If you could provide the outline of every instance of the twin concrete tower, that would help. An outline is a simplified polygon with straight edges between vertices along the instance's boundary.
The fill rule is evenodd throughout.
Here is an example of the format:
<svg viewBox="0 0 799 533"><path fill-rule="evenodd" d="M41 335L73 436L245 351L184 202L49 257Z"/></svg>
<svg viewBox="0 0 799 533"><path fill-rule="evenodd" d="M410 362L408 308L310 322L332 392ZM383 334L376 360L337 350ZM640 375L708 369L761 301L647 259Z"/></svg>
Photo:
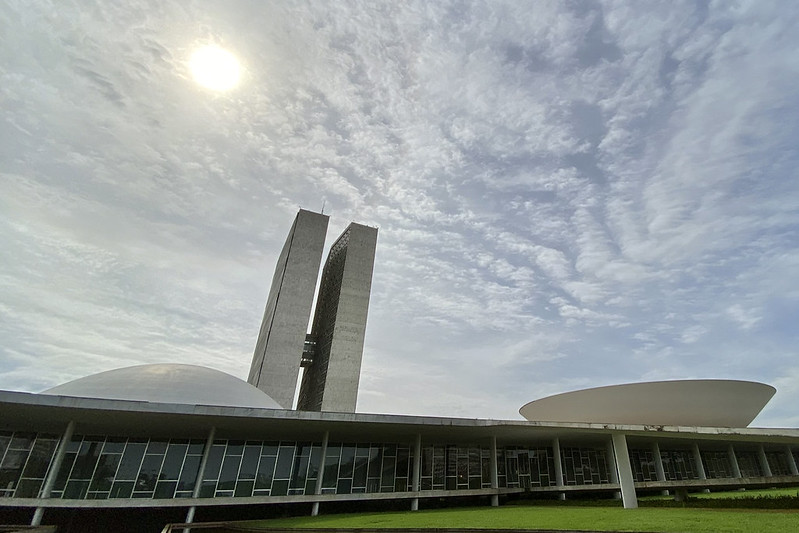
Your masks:
<svg viewBox="0 0 799 533"><path fill-rule="evenodd" d="M248 378L248 382L265 392L284 408L291 410L301 366L304 370L297 406L299 410L355 412L378 229L354 223L350 224L332 246L323 270L310 334L307 334L328 223L329 216L304 210L299 210L280 255L275 271Z"/></svg>

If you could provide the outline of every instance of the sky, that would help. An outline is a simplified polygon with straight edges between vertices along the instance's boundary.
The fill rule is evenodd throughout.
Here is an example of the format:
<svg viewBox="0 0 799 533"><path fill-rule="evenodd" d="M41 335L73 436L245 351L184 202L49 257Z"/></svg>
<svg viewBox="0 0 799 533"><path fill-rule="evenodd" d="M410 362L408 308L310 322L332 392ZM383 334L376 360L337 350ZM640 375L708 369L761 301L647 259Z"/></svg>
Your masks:
<svg viewBox="0 0 799 533"><path fill-rule="evenodd" d="M167 362L205 365L246 379L276 260L299 206L331 215L327 247L351 220L380 227L358 403L359 412L519 419L518 408L536 398L586 387L650 380L717 378L763 381L779 391L753 425L799 427L799 119L799 4L761 0L712 2L546 1L128 1L4 0L0 13L0 389L36 392L81 376L130 365ZM204 45L218 45L239 59L240 83L229 91L213 91L196 83L189 69L190 53Z"/></svg>

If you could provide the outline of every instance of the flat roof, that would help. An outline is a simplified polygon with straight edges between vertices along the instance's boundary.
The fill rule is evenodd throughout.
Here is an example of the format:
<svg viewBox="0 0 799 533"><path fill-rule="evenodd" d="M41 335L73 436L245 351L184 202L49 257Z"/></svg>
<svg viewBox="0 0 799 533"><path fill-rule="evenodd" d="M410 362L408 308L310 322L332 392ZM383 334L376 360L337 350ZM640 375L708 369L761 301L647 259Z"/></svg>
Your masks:
<svg viewBox="0 0 799 533"><path fill-rule="evenodd" d="M488 442L495 436L499 444L520 444L544 441L556 438L586 441L605 441L611 432L622 432L633 438L718 439L760 442L795 442L799 435L799 429L777 428L745 428L592 423L478 419L360 413L315 412L288 410L176 404L121 400L110 400L0 391L1 428L8 429L61 433L69 420L75 420L77 434L108 434L159 437L179 436L193 438L205 438L210 428L216 427L219 438L320 440L328 430L333 441L374 442L395 442L412 441L418 433L428 443Z"/></svg>

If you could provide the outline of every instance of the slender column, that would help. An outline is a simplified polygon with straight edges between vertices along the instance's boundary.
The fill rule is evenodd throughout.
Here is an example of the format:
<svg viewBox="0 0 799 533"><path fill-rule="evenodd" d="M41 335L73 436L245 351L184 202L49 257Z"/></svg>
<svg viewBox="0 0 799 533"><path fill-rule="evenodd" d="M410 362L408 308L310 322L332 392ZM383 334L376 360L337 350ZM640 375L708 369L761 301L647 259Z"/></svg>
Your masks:
<svg viewBox="0 0 799 533"><path fill-rule="evenodd" d="M606 446L606 459L609 466L609 481L612 483L619 483L618 467L615 458L613 443L612 439L608 439ZM621 493L618 491L614 493L614 499L621 499Z"/></svg>
<svg viewBox="0 0 799 533"><path fill-rule="evenodd" d="M793 455L792 450L790 446L786 446L785 451L787 457L787 461L790 471L792 475L799 475L799 469L797 469L797 465Z"/></svg>
<svg viewBox="0 0 799 533"><path fill-rule="evenodd" d="M64 457L66 452L67 447L73 435L75 425L74 421L70 421L67 426L60 440L54 457L42 488L38 496L43 499L49 499ZM30 525L40 525L42 520L45 508L41 507L37 507Z"/></svg>
<svg viewBox="0 0 799 533"><path fill-rule="evenodd" d="M214 442L216 431L215 427L211 427L209 431L200 465L198 470L197 477L192 494L192 498L195 499L199 497L202 483L202 481L210 453ZM187 512L185 523L192 523L195 515L196 507L192 505ZM188 533L191 528L184 528L184 533Z"/></svg>
<svg viewBox="0 0 799 533"><path fill-rule="evenodd" d="M638 507L637 499L627 445L624 433L612 433L612 441L618 473L619 480L622 496L623 508L629 509Z"/></svg>
<svg viewBox="0 0 799 533"><path fill-rule="evenodd" d="M564 486L564 480L562 466L561 451L559 439L555 438L552 443L553 451L553 455L555 470L556 484L559 488ZM565 500L565 493L561 492L558 496L560 500Z"/></svg>
<svg viewBox="0 0 799 533"><path fill-rule="evenodd" d="M412 480L412 491L418 493L420 489L421 452L421 434L417 434L414 447ZM418 496L411 500L411 511L418 511L419 500Z"/></svg>
<svg viewBox="0 0 799 533"><path fill-rule="evenodd" d="M658 442L654 442L652 445L652 451L654 459L657 478L658 481L665 482L666 480L665 472ZM670 494L669 490L661 490L661 495L666 496Z"/></svg>
<svg viewBox="0 0 799 533"><path fill-rule="evenodd" d="M652 451L655 463L656 473L658 481L666 482L665 470L663 464L659 446L657 442L652 443Z"/></svg>
<svg viewBox="0 0 799 533"><path fill-rule="evenodd" d="M698 444L694 442L693 447L693 453L695 462L697 469L697 475L700 480L706 480L707 478L705 470L702 461L701 453ZM709 493L710 489L706 488L701 491L704 493Z"/></svg>
<svg viewBox="0 0 799 533"><path fill-rule="evenodd" d="M738 478L742 477L741 473L733 445L730 443L728 446L728 453L729 459L733 472L733 477Z"/></svg>
<svg viewBox="0 0 799 533"><path fill-rule="evenodd" d="M772 473L766 456L764 448L762 444L758 445L758 455L762 470L765 477L771 477Z"/></svg>
<svg viewBox="0 0 799 533"><path fill-rule="evenodd" d="M490 446L490 471L491 487L496 491L498 488L498 477L497 454L497 441L495 436L492 436ZM491 496L491 506L495 507L499 506L499 494L496 493Z"/></svg>
<svg viewBox="0 0 799 533"><path fill-rule="evenodd" d="M707 479L706 475L702 461L700 450L698 444L694 443L692 448L693 452L695 465L697 470L698 479L704 480Z"/></svg>
<svg viewBox="0 0 799 533"><path fill-rule="evenodd" d="M314 492L315 495L320 495L322 489L327 447L328 447L329 435L329 431L326 431L323 436L321 447L320 467ZM319 512L320 502L316 500L312 505L311 516L317 516Z"/></svg>

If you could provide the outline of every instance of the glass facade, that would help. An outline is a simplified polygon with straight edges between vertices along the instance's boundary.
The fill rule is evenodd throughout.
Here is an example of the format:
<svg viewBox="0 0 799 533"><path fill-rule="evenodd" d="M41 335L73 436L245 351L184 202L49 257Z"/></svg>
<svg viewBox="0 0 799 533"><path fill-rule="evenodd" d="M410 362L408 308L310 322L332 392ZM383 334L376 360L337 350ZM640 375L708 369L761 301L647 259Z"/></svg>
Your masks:
<svg viewBox="0 0 799 533"><path fill-rule="evenodd" d="M420 490L456 490L490 488L491 482L490 449L486 447L472 446L472 447L449 445L443 446L423 446L421 456Z"/></svg>
<svg viewBox="0 0 799 533"><path fill-rule="evenodd" d="M633 476L634 480L638 482L658 481L657 476L657 471L655 461L655 456L653 450L641 449L630 449L629 452Z"/></svg>
<svg viewBox="0 0 799 533"><path fill-rule="evenodd" d="M766 451L766 456L772 476L778 476L789 475L791 474L786 453L782 451Z"/></svg>
<svg viewBox="0 0 799 533"><path fill-rule="evenodd" d="M344 494L412 491L413 465L413 446L409 443L329 443L323 457L321 442L285 441L252 441L219 439L213 441L198 489L201 498L303 495L313 495L321 477L321 494ZM135 438L75 435L67 444L63 461L54 481L50 497L69 499L145 498L150 499L191 498L195 490L205 446L205 440ZM0 432L0 497L38 498L60 439L57 435L20 432ZM421 449L420 491L486 489L491 487L491 450L486 445L423 445ZM555 460L551 446L501 446L497 450L498 488L525 489L556 486ZM563 478L566 485L598 485L611 483L607 448L563 446L560 453ZM666 480L698 479L693 453L685 449L660 449ZM655 458L652 450L631 448L629 452L634 479L638 482L657 481ZM703 450L701 454L707 478L732 477L731 463L726 451ZM742 477L758 477L763 475L757 451L743 449L735 451ZM773 475L790 475L790 468L785 450L765 452Z"/></svg>
<svg viewBox="0 0 799 533"><path fill-rule="evenodd" d="M691 451L687 450L674 449L670 450L661 448L661 459L663 466L666 480L673 481L693 479L697 479L698 477L693 454Z"/></svg>
<svg viewBox="0 0 799 533"><path fill-rule="evenodd" d="M412 452L409 444L373 444L329 444L325 459L325 471L322 483L322 493L335 493L340 494L382 492L402 492L411 490L412 462Z"/></svg>
<svg viewBox="0 0 799 533"><path fill-rule="evenodd" d="M133 439L99 436L74 436L67 445L66 452L50 497L69 499L148 498L191 498L204 447L204 441L184 439Z"/></svg>
<svg viewBox="0 0 799 533"><path fill-rule="evenodd" d="M700 453L706 477L710 479L723 478L730 478L734 477L730 459L727 451L713 451L705 450Z"/></svg>
<svg viewBox="0 0 799 533"><path fill-rule="evenodd" d="M524 488L554 486L557 484L553 451L551 447L508 447L499 451L498 471L499 475L499 487L508 488Z"/></svg>
<svg viewBox="0 0 799 533"><path fill-rule="evenodd" d="M411 449L409 444L362 444L330 443L321 463L321 442L216 440L212 444L200 486L199 496L203 498L297 495L314 494L321 469L322 475L322 493L346 494L355 493L409 491L411 480ZM204 442L184 439L158 440L75 436L71 441L51 495L55 498L84 499L129 498L184 498L192 496L203 454Z"/></svg>
<svg viewBox="0 0 799 533"><path fill-rule="evenodd" d="M666 480L673 481L689 479L698 479L692 452L687 450L673 450L661 449L661 456ZM708 450L703 450L700 454L702 458L703 467L707 478L733 478L734 474L728 451ZM657 481L656 467L653 452L645 449L631 449L629 453L634 480L640 482ZM764 475L758 452L744 449L736 449L735 454L739 469L742 477L760 477ZM790 467L786 451L780 450L765 451L772 476L791 475ZM792 450L791 453L796 457L796 452Z"/></svg>
<svg viewBox="0 0 799 533"><path fill-rule="evenodd" d="M740 472L743 477L759 477L763 476L763 472L760 463L757 452L746 450L736 450L735 452Z"/></svg>
<svg viewBox="0 0 799 533"><path fill-rule="evenodd" d="M312 493L319 471L321 445L317 443L299 442L271 442L228 440L215 440L212 446L201 484L200 497L207 498L219 497L278 496Z"/></svg>
<svg viewBox="0 0 799 533"><path fill-rule="evenodd" d="M59 439L58 435L40 434L21 432L0 432L0 497L11 497L34 498L38 496L53 457Z"/></svg>
<svg viewBox="0 0 799 533"><path fill-rule="evenodd" d="M421 461L420 484L420 490L446 490L446 470L447 472L446 446L427 446L422 448Z"/></svg>
<svg viewBox="0 0 799 533"><path fill-rule="evenodd" d="M603 448L597 449L589 448L563 447L561 453L564 485L593 485L610 483L606 457L607 449Z"/></svg>

